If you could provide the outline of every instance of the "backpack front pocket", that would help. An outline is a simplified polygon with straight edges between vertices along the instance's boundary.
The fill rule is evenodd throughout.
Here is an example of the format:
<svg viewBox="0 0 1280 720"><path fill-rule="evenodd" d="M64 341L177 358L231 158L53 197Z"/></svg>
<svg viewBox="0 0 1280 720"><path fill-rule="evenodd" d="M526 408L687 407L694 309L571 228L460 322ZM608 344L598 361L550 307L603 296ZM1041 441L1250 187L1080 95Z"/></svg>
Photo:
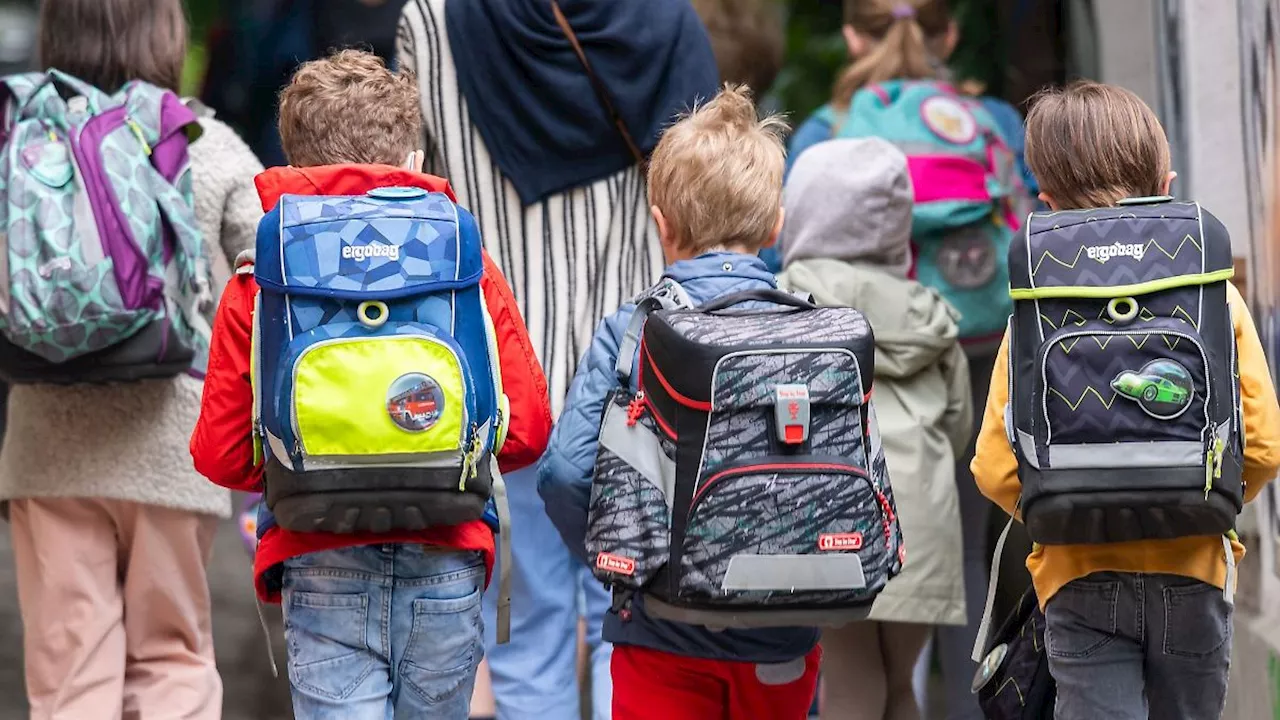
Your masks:
<svg viewBox="0 0 1280 720"><path fill-rule="evenodd" d="M887 497L875 489L864 469L834 459L816 458L809 462L783 456L731 467L712 474L701 482L694 494L683 539L679 584L681 600L722 604L793 605L845 603L873 597L888 579L888 546L892 519Z"/></svg>
<svg viewBox="0 0 1280 720"><path fill-rule="evenodd" d="M1037 433L1048 453L1044 467L1062 466L1077 455L1091 454L1097 462L1115 464L1118 459L1098 456L1107 450L1094 446L1105 445L1126 455L1122 464L1133 465L1136 453L1154 453L1153 461L1175 465L1202 463L1212 400L1208 359L1200 336L1186 323L1167 319L1153 319L1139 327L1119 329L1100 323L1089 323L1054 333L1045 343L1040 353L1040 423Z"/></svg>
<svg viewBox="0 0 1280 720"><path fill-rule="evenodd" d="M278 396L287 400L297 448L303 457L378 457L445 453L454 458L469 447L474 430L471 419L476 416L473 380L456 344L449 338L431 331L428 327L403 324L392 334L317 339L312 332L295 339L290 348L291 388Z"/></svg>

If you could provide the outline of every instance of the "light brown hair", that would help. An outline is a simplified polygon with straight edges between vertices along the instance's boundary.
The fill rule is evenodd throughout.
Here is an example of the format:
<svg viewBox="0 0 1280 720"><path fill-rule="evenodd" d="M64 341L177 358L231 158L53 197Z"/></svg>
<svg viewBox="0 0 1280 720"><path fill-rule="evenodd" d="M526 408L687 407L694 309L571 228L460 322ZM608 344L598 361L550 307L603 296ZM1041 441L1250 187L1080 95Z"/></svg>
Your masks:
<svg viewBox="0 0 1280 720"><path fill-rule="evenodd" d="M391 72L380 57L367 52L348 49L302 65L281 94L279 108L279 132L283 151L290 165L301 167L347 163L401 165L422 140L419 94L414 76L410 71Z"/></svg>
<svg viewBox="0 0 1280 720"><path fill-rule="evenodd" d="M650 202L662 212L680 249L702 251L718 247L732 247L754 252L770 241L780 210L785 153L781 137L789 126L779 115L759 119L749 88L728 84L716 98L699 107L666 130L652 154L648 174Z"/></svg>
<svg viewBox="0 0 1280 720"><path fill-rule="evenodd" d="M707 29L723 82L748 85L757 97L764 95L772 86L783 64L785 39L782 5L776 0L693 0L694 7Z"/></svg>
<svg viewBox="0 0 1280 720"><path fill-rule="evenodd" d="M944 44L951 25L951 17L945 0L844 0L845 23L874 44L866 54L852 62L837 79L833 89L833 104L840 109L847 108L858 90L868 85L895 79L932 79L937 78L945 50Z"/></svg>
<svg viewBox="0 0 1280 720"><path fill-rule="evenodd" d="M177 92L181 83L187 40L187 26L181 0L43 0L40 7L38 48L40 62L44 68L55 68L80 79L108 93L114 93L130 80L140 80Z"/></svg>
<svg viewBox="0 0 1280 720"><path fill-rule="evenodd" d="M1061 209L1108 207L1125 198L1160 195L1171 167L1170 149L1163 127L1154 112L1134 93L1121 87L1088 81L1078 81L1064 88L1044 90L1033 98L1026 122L1026 159L1042 190Z"/></svg>

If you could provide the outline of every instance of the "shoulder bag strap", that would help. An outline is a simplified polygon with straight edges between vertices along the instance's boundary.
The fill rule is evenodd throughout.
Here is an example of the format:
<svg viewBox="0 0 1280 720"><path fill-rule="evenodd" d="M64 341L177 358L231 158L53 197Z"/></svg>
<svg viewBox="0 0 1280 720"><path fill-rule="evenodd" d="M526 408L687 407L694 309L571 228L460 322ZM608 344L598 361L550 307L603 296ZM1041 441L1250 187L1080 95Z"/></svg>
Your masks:
<svg viewBox="0 0 1280 720"><path fill-rule="evenodd" d="M557 23L580 61L602 105L612 120L635 160L643 168L647 162L645 156L633 139L626 126L624 121L611 102L606 88L592 70L586 55L573 29L556 0L551 0L551 7Z"/></svg>

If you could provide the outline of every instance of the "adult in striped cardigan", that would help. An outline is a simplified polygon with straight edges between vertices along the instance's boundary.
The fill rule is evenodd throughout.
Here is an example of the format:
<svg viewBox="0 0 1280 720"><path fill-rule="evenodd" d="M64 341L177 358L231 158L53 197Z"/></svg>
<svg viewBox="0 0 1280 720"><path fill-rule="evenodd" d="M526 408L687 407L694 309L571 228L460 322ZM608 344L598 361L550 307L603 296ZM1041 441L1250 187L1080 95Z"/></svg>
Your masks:
<svg viewBox="0 0 1280 720"><path fill-rule="evenodd" d="M716 93L720 77L706 32L687 0L408 0L400 24L398 61L417 75L421 90L428 172L449 178L460 200L477 218L487 247L510 281L549 381L553 410L558 416L571 379L600 319L657 279L662 269L660 247L649 214L645 177L638 157L648 153L674 116ZM508 477L515 553L512 643L497 647L489 631L488 654L499 719L577 720L580 716L576 672L576 627L583 597L591 652L594 719L610 717L609 647L600 640L600 626L611 599L582 564L573 558L546 517L533 475ZM493 598L486 598L487 626L492 627Z"/></svg>

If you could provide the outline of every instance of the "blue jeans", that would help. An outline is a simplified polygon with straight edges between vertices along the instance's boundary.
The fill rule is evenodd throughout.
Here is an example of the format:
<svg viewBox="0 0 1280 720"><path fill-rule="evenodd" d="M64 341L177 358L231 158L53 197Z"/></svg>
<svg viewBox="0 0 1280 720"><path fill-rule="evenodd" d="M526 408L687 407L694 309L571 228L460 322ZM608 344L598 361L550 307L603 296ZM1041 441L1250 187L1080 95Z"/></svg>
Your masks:
<svg viewBox="0 0 1280 720"><path fill-rule="evenodd" d="M485 568L479 552L437 551L420 545L392 544L354 547L308 554L285 561L283 605L294 713L297 720L375 720L406 719L460 720L467 719L476 670L483 656L481 605Z"/></svg>
<svg viewBox="0 0 1280 720"><path fill-rule="evenodd" d="M514 561L511 604L512 628L510 643L496 646L493 630L497 583L492 583L484 604L488 661L499 720L580 720L580 699L577 672L577 623L580 616L586 616L592 690L593 720L608 720L611 716L612 685L610 679L611 645L602 641L601 628L611 597L583 564L572 556L548 518L536 488L536 467L504 474L510 505Z"/></svg>
<svg viewBox="0 0 1280 720"><path fill-rule="evenodd" d="M1187 577L1105 572L1067 583L1046 605L1046 641L1050 670L1057 684L1056 720L1138 720L1176 718L1211 720L1221 717L1226 699L1232 636L1232 608L1221 589Z"/></svg>

